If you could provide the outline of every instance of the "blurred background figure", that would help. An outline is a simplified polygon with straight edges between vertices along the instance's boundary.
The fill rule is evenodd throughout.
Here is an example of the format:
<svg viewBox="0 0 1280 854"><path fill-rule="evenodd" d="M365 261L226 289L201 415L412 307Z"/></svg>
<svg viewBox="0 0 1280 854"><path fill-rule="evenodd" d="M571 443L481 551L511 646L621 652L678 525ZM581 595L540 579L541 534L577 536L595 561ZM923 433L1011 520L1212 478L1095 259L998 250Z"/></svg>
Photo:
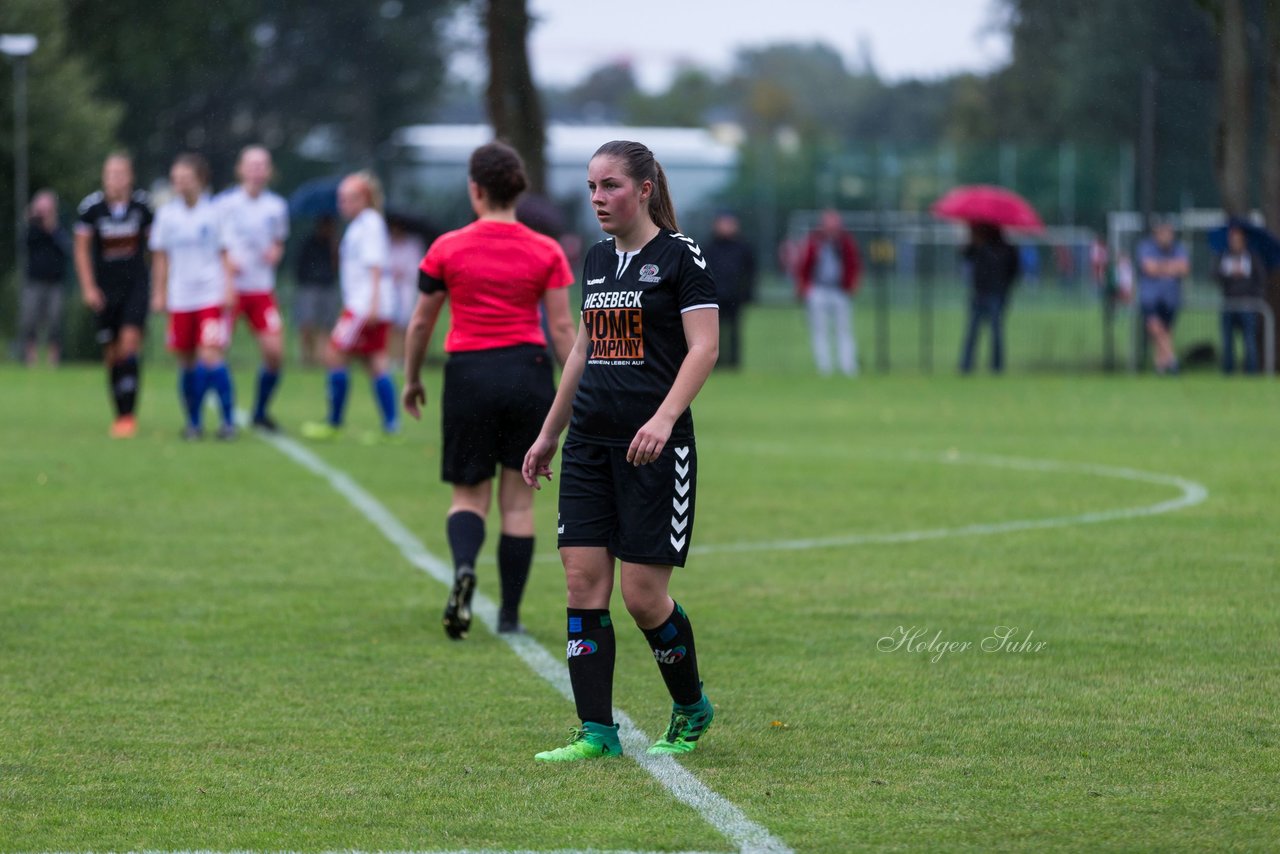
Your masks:
<svg viewBox="0 0 1280 854"><path fill-rule="evenodd" d="M1003 324L1009 294L1020 272L1020 252L1007 241L999 226L979 223L970 226L970 241L962 250L962 255L967 263L970 281L970 295L968 324L961 355L960 371L965 374L972 373L980 328L985 322L991 328L991 371L999 374L1004 368L1004 347Z"/></svg>
<svg viewBox="0 0 1280 854"><path fill-rule="evenodd" d="M411 229L405 219L388 213L387 224L389 238L388 261L390 279L393 293L393 311L389 319L391 324L389 347L389 354L393 364L403 361L405 333L417 302L418 294L418 267L426 251L426 246L422 237Z"/></svg>
<svg viewBox="0 0 1280 854"><path fill-rule="evenodd" d="M1224 301L1221 313L1222 355L1222 372L1229 375L1235 371L1235 332L1239 332L1244 344L1244 373L1253 374L1259 372L1259 357L1257 337L1257 314L1251 309L1233 305L1232 301L1263 298L1266 286L1266 273L1263 259L1250 249L1244 229L1234 225L1228 230L1226 251L1219 257L1216 270Z"/></svg>
<svg viewBox="0 0 1280 854"><path fill-rule="evenodd" d="M45 344L47 361L52 366L57 366L60 358L64 294L64 280L71 250L69 233L58 221L57 195L47 188L36 193L28 208L26 275L20 299L19 336L25 362L29 367L36 364L40 342Z"/></svg>
<svg viewBox="0 0 1280 854"><path fill-rule="evenodd" d="M1177 238L1173 225L1162 220L1154 225L1151 236L1140 243L1137 250L1139 305L1149 337L1155 345L1153 359L1156 372L1162 374L1173 374L1178 372L1178 362L1171 334L1182 302L1182 279L1191 272L1187 252Z"/></svg>
<svg viewBox="0 0 1280 854"><path fill-rule="evenodd" d="M259 346L262 360L258 375L254 409L251 416L253 427L276 433L279 427L267 411L279 381L283 360L283 328L275 298L276 270L282 258L289 229L288 207L284 199L267 188L273 176L272 157L264 147L253 145L241 150L236 169L239 185L218 197L217 204L221 225L222 257L227 274L235 290L237 302L230 325L240 316L245 318Z"/></svg>
<svg viewBox="0 0 1280 854"><path fill-rule="evenodd" d="M339 307L338 278L338 250L334 218L329 215L322 215L317 219L313 228L303 241L297 257L294 314L300 337L301 363L307 367L314 367L322 362L328 332L336 321Z"/></svg>
<svg viewBox="0 0 1280 854"><path fill-rule="evenodd" d="M383 194L381 184L371 172L363 171L346 176L338 186L337 198L339 211L348 224L340 245L339 268L343 309L330 337L325 355L327 369L328 415L326 422L305 422L301 431L306 438L331 441L339 436L344 422L349 383L348 364L353 358L363 365L370 379L381 419L382 433L365 437L368 442L395 441L398 428L396 389L388 370L387 347L393 296L388 267L389 241L383 210Z"/></svg>
<svg viewBox="0 0 1280 854"><path fill-rule="evenodd" d="M75 227L74 259L84 304L96 315L97 341L102 346L116 418L111 428L111 437L125 439L136 435L135 411L140 387L140 350L148 313L149 292L146 256L147 241L153 218L148 195L133 189L134 175L132 161L127 155L117 153L107 156L102 169L102 190L88 195L78 207L79 217Z"/></svg>
<svg viewBox="0 0 1280 854"><path fill-rule="evenodd" d="M207 191L210 175L208 163L200 154L179 154L170 170L170 180L175 196L157 211L148 244L152 252L152 311L169 313L167 345L179 362L179 390L186 417L182 438L189 440L203 439L202 416L204 396L212 390L220 405L221 423L215 435L221 441L235 438L233 382L225 359L230 337L230 319L238 301L234 284L227 275L223 264L219 214Z"/></svg>
<svg viewBox="0 0 1280 854"><path fill-rule="evenodd" d="M751 248L740 236L740 222L734 213L725 211L717 215L713 223L713 239L703 247L704 254L711 266L718 290L720 333L720 349L717 367L736 369L741 365L741 328L743 309L754 300L757 271L755 255Z"/></svg>
<svg viewBox="0 0 1280 854"><path fill-rule="evenodd" d="M834 327L836 358L840 372L849 378L857 374L857 348L853 328L853 310L852 299L859 285L861 265L857 244L844 227L840 213L832 208L822 212L819 227L813 231L801 249L797 270L797 285L799 296L806 302L814 358L819 373L825 377L833 371L829 330Z"/></svg>

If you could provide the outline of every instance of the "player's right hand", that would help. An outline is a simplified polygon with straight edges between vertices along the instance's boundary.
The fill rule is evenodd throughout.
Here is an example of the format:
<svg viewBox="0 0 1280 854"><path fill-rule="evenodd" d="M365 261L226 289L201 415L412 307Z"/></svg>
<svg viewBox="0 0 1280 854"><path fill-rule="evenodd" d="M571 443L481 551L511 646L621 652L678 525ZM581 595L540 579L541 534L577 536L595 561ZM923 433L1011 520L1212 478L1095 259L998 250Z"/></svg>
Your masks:
<svg viewBox="0 0 1280 854"><path fill-rule="evenodd" d="M525 483L539 491L542 487L537 478L542 477L550 481L554 475L549 463L554 458L557 448L557 442L555 438L540 434L527 453L521 471Z"/></svg>
<svg viewBox="0 0 1280 854"><path fill-rule="evenodd" d="M153 293L151 300L151 311L158 314L165 312L165 301L162 295L158 293Z"/></svg>
<svg viewBox="0 0 1280 854"><path fill-rule="evenodd" d="M90 310L96 314L101 312L105 306L105 297L101 289L95 286L92 286L82 292L85 303Z"/></svg>
<svg viewBox="0 0 1280 854"><path fill-rule="evenodd" d="M405 410L416 420L421 420L421 409L426 403L426 395L425 390L420 381L406 381L402 394L402 404Z"/></svg>

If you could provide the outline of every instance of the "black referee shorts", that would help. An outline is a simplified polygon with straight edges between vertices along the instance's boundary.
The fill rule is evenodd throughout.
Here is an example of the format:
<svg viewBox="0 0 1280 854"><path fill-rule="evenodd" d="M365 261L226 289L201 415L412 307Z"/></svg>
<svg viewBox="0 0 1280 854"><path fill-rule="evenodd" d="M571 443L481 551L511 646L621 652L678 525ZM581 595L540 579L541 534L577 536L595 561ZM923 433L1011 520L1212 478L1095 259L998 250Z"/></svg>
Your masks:
<svg viewBox="0 0 1280 854"><path fill-rule="evenodd" d="M122 283L99 283L105 298L104 309L96 315L97 332L95 337L99 344L105 346L115 341L123 327L130 326L145 330L147 314L149 310L150 292L149 284L144 280Z"/></svg>
<svg viewBox="0 0 1280 854"><path fill-rule="evenodd" d="M497 466L520 470L527 452L537 437L554 398L552 370L547 349L534 345L519 346L451 354L445 365L442 398L442 481L460 485L474 485L493 478Z"/></svg>
<svg viewBox="0 0 1280 854"><path fill-rule="evenodd" d="M692 536L696 497L697 455L693 443L669 443L656 461L637 467L626 461L627 448L588 443L570 439L563 446L560 477L558 543L559 547L606 547L613 556L626 562L664 566L685 566Z"/></svg>

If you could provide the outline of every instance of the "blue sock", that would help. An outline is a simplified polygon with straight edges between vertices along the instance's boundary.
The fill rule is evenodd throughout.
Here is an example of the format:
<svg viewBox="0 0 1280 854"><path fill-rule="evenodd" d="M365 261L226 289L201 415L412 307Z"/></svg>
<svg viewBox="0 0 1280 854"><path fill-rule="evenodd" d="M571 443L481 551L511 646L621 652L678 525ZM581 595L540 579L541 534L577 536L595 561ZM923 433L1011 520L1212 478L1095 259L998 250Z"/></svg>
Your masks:
<svg viewBox="0 0 1280 854"><path fill-rule="evenodd" d="M374 391L383 420L383 430L389 433L395 432L397 428L397 403L394 383L390 375L385 373L378 376L374 382Z"/></svg>
<svg viewBox="0 0 1280 854"><path fill-rule="evenodd" d="M208 369L209 385L215 392L219 401L224 424L230 425L234 423L234 393L231 375L225 363L222 363Z"/></svg>
<svg viewBox="0 0 1280 854"><path fill-rule="evenodd" d="M332 426L337 427L341 426L345 407L348 388L348 375L346 369L335 369L330 371L328 378L329 417L327 422Z"/></svg>
<svg viewBox="0 0 1280 854"><path fill-rule="evenodd" d="M259 370L256 400L253 417L255 421L262 421L266 416L267 409L280 377L278 372L270 370L264 366Z"/></svg>
<svg viewBox="0 0 1280 854"><path fill-rule="evenodd" d="M201 428L203 401L209 382L208 369L202 364L198 363L191 368L184 370L182 376L182 386L188 421L189 425L197 429Z"/></svg>

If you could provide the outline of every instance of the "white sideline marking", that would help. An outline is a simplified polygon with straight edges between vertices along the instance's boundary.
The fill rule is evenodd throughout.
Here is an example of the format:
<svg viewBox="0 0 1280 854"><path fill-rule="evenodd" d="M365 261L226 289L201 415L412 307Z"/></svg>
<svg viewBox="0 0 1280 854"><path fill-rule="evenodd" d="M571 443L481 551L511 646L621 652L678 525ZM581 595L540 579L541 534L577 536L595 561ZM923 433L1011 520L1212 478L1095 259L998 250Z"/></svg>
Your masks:
<svg viewBox="0 0 1280 854"><path fill-rule="evenodd" d="M747 818L740 808L709 788L670 756L650 756L645 752L653 740L640 730L622 710L615 707L613 716L619 725L624 751L678 799L698 812L704 820L744 852L791 852L790 848L763 827ZM408 561L447 587L452 587L454 575L452 568L435 556L375 498L343 472L329 465L305 447L287 437L258 434L266 441L303 467L325 480L400 550ZM506 642L527 665L572 703L573 697L567 667L527 635L496 634L497 605L481 592L473 597L473 616L500 639Z"/></svg>
<svg viewBox="0 0 1280 854"><path fill-rule="evenodd" d="M319 852L305 852L305 854L714 854L714 852L681 851L677 852L651 852L620 850L582 849L561 849L544 851L528 849L456 849L452 850L436 850L413 852L404 851L376 852L365 852L354 850ZM130 852L130 854L256 854L256 852L244 850L221 852L202 849L198 850L170 851L148 850ZM271 854L304 854L304 852L274 851ZM78 854L75 852L46 852L46 854ZM114 852L101 852L101 854L114 854Z"/></svg>
<svg viewBox="0 0 1280 854"><path fill-rule="evenodd" d="M999 522L876 534L853 534L782 540L732 543L691 547L690 554L717 554L768 551L796 551L839 546L910 543L960 536L984 536L1027 530L1060 528L1156 515L1180 510L1202 503L1210 493L1202 484L1176 476L1102 465L977 454L966 454L953 451L941 454L904 454L899 456L910 461L979 465L1020 470L1083 474L1175 487L1182 493L1178 497L1153 504L1038 519L1021 519ZM752 446L755 452L769 452L772 446Z"/></svg>

